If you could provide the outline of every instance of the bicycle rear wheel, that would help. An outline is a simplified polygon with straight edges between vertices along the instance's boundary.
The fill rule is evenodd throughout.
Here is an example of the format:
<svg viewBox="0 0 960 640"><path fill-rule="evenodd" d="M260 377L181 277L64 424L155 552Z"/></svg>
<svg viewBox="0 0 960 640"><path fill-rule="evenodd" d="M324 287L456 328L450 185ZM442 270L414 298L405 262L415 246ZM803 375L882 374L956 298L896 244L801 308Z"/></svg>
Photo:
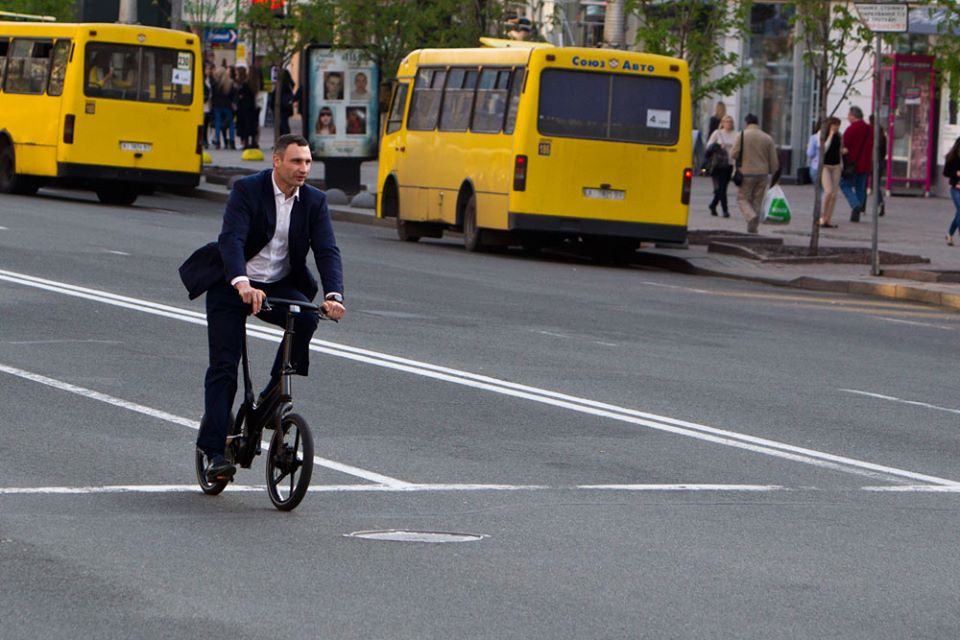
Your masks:
<svg viewBox="0 0 960 640"><path fill-rule="evenodd" d="M279 428L273 433L267 458L266 471L267 489L271 501L278 510L288 511L296 508L306 494L312 475L314 449L312 435L306 422L299 414L291 413L283 417Z"/></svg>

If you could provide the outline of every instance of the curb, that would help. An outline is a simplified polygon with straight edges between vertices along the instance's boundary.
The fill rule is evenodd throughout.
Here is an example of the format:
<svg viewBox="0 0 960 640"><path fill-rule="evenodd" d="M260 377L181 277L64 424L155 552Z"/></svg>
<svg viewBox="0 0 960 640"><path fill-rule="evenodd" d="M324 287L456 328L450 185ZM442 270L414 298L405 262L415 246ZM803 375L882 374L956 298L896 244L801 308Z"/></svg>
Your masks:
<svg viewBox="0 0 960 640"><path fill-rule="evenodd" d="M787 280L767 277L733 273L704 268L693 264L689 259L641 251L635 263L675 272L753 282L776 286L823 292L843 293L926 303L947 308L960 310L960 292L946 292L927 289L922 287L894 282L868 282L857 280L832 280L803 276Z"/></svg>

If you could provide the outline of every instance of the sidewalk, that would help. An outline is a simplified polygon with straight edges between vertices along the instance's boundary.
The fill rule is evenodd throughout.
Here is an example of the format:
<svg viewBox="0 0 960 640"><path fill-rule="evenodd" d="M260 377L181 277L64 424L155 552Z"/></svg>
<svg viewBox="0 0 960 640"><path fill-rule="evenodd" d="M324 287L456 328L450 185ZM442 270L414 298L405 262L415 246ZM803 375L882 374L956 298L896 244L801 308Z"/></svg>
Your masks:
<svg viewBox="0 0 960 640"><path fill-rule="evenodd" d="M960 282L943 282L950 279L960 280L960 237L956 247L946 246L946 230L953 215L953 204L949 199L896 196L886 198L886 215L880 218L879 250L898 254L922 256L930 262L898 265L881 264L882 276L870 276L870 264L855 264L764 261L716 252L717 247L697 243L706 235L723 233L744 234L746 226L737 206L737 188L731 184L728 193L731 215L729 219L709 216L708 205L713 195L710 178L696 177L693 183L689 220L691 243L687 248L667 248L644 244L637 256L637 263L674 271L755 281L781 286L919 301L960 310ZM780 240L786 245L805 247L809 244L814 193L813 185L783 185L793 213L793 221L787 226L761 225L759 237ZM849 222L849 207L841 194L833 218L839 229L820 229L820 247L871 247L872 217L864 214L858 224ZM204 170L226 174L236 168L251 173L271 166L272 128L261 129L260 146L265 159L253 162L241 160L241 150L207 150L213 160ZM329 206L335 220L394 227L393 221L376 219L373 208L352 207L335 197ZM225 203L229 186L208 181L204 178L194 195ZM376 161L363 163L361 181L371 195L376 193ZM311 179L323 179L323 162L317 161ZM295 118L291 120L291 131L300 132L300 120Z"/></svg>

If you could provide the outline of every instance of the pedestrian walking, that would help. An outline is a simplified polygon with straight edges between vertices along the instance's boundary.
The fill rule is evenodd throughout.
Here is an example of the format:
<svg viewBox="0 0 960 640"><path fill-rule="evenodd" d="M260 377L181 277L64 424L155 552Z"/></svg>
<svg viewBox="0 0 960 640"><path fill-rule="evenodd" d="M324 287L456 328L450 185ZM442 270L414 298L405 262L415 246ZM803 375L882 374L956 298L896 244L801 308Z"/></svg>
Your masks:
<svg viewBox="0 0 960 640"><path fill-rule="evenodd" d="M860 216L865 211L867 186L872 167L873 131L863 119L863 112L858 106L851 106L848 115L848 120L850 124L843 133L842 141L843 167L841 183L841 189L851 207L850 222L859 222Z"/></svg>
<svg viewBox="0 0 960 640"><path fill-rule="evenodd" d="M215 149L220 149L221 126L224 130L224 148L235 148L235 125L233 115L233 104L236 98L236 90L227 68L222 67L215 72L212 96L212 105L214 113L214 145Z"/></svg>
<svg viewBox="0 0 960 640"><path fill-rule="evenodd" d="M726 107L724 102L718 101L715 106L715 112L711 117L708 124L708 136L711 136L720 126L724 117L726 116Z"/></svg>
<svg viewBox="0 0 960 640"><path fill-rule="evenodd" d="M780 167L776 147L771 136L760 129L757 115L749 114L744 119L745 127L734 143L731 156L740 168L743 179L738 191L738 204L747 224L747 233L757 233L765 194L768 187L774 186L780 179ZM772 173L772 177L768 186L768 178Z"/></svg>
<svg viewBox="0 0 960 640"><path fill-rule="evenodd" d="M814 125L812 134L809 139L806 152L807 160L807 170L809 173L810 183L816 186L816 182L818 178L819 165L820 145L822 130L821 122L818 120ZM799 179L799 172L798 175L798 184L804 184ZM801 167L800 171L804 170Z"/></svg>
<svg viewBox="0 0 960 640"><path fill-rule="evenodd" d="M946 241L949 246L954 246L954 241L953 237L960 227L960 138L959 136L946 156L943 175L948 178L951 196L955 208L954 217L949 227L946 237Z"/></svg>
<svg viewBox="0 0 960 640"><path fill-rule="evenodd" d="M840 130L841 122L839 118L831 117L826 120L821 134L824 151L823 168L821 183L823 191L823 195L819 225L825 228L836 228L837 225L832 224L832 217L840 187L842 168L842 157L841 152L842 146Z"/></svg>
<svg viewBox="0 0 960 640"><path fill-rule="evenodd" d="M203 149L209 148L209 130L213 120L212 99L213 86L214 78L213 74L214 68L212 65L204 64L203 106L204 110L203 121Z"/></svg>
<svg viewBox="0 0 960 640"><path fill-rule="evenodd" d="M711 216L717 216L717 205L719 204L724 218L729 218L727 190L734 169L730 160L733 148L738 136L732 116L726 115L721 118L720 126L710 135L706 150L706 155L708 166L708 172L713 182L714 196L709 206Z"/></svg>
<svg viewBox="0 0 960 640"><path fill-rule="evenodd" d="M885 213L885 205L883 183L883 178L886 167L887 140L884 128L881 124L879 127L879 136L880 140L879 149L879 165L880 185L877 186L878 202L878 215L882 217ZM873 113L869 117L869 125L872 131L875 125Z"/></svg>
<svg viewBox="0 0 960 640"><path fill-rule="evenodd" d="M290 133L289 119L293 114L294 97L295 95L293 78L289 70L284 69L280 75L282 79L280 83L281 113L279 114L280 122L280 135ZM269 102L270 108L275 107L275 94L271 91ZM274 114L276 118L278 114Z"/></svg>
<svg viewBox="0 0 960 640"><path fill-rule="evenodd" d="M249 75L246 67L242 66L237 68L237 132L243 149L254 148L254 140L256 136L257 119L256 114L256 90L253 77Z"/></svg>

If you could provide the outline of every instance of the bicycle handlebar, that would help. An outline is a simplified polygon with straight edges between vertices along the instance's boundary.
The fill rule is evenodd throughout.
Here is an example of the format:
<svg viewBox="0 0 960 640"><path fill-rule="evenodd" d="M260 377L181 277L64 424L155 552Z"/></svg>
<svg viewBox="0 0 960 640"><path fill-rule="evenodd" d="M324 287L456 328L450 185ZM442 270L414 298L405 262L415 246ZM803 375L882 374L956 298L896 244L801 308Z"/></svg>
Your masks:
<svg viewBox="0 0 960 640"><path fill-rule="evenodd" d="M297 300L269 297L264 300L262 309L267 311L272 310L272 306L284 306L288 308L288 312L293 313L297 313L298 311L292 311L292 307L298 307L300 312L307 311L316 312L321 319L329 319L323 311L321 306L313 303Z"/></svg>

